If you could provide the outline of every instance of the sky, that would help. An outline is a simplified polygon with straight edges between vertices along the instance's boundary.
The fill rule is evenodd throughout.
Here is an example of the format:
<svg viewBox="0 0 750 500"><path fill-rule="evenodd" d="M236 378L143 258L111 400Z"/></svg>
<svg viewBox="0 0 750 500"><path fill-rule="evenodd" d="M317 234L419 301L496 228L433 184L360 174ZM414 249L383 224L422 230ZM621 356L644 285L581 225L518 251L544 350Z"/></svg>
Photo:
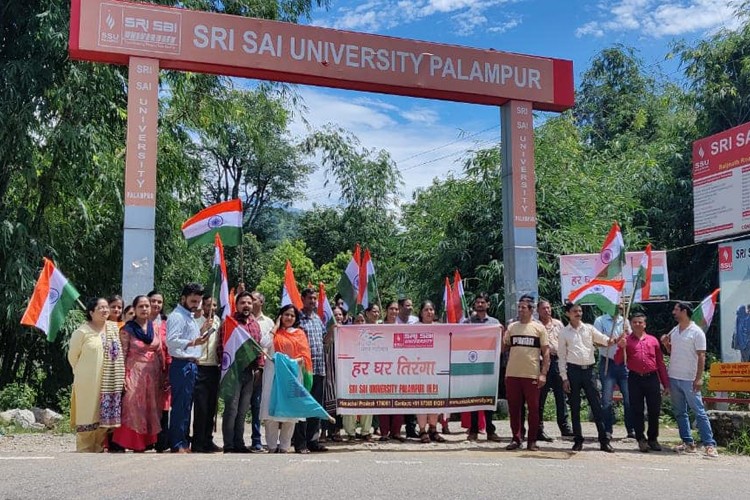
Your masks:
<svg viewBox="0 0 750 500"><path fill-rule="evenodd" d="M734 16L735 4L726 0L605 0L593 1L571 0L332 0L329 9L315 9L309 24L338 29L487 49L573 60L576 87L592 60L601 50L619 44L634 47L648 68L661 69L669 78L680 79L678 60L664 61L674 42L683 41L692 44L724 28L733 29L738 23ZM430 185L434 179L461 175L463 162L472 150L489 147L497 143L500 136L500 111L497 107L331 89L299 85L296 89L305 102L307 126L298 115L290 129L294 136L303 137L310 126L318 128L330 123L348 130L357 136L365 148L387 150L395 161L404 179L401 194L402 201L410 201L415 189ZM335 188L325 187L323 173L319 170L308 182L307 197L294 205L304 210L313 205L332 205L338 202Z"/></svg>

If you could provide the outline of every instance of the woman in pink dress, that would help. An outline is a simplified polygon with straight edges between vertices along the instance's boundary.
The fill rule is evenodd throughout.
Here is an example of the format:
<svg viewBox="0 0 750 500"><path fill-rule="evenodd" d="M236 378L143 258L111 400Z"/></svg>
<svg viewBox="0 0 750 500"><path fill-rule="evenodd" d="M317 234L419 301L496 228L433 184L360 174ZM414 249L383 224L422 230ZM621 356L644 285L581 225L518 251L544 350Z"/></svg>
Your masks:
<svg viewBox="0 0 750 500"><path fill-rule="evenodd" d="M161 338L150 320L150 302L147 296L137 296L132 303L137 317L124 325L120 332L120 336L125 362L125 388L122 404L122 425L114 431L113 441L121 447L139 452L156 443L157 435L161 429L160 420L163 406L164 358Z"/></svg>

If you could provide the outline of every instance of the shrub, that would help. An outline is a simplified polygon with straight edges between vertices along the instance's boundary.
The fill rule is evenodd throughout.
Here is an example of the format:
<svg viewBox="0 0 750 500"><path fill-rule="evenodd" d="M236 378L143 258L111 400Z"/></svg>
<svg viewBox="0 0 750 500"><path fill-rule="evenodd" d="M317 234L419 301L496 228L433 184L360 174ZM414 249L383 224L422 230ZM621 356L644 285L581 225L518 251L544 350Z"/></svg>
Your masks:
<svg viewBox="0 0 750 500"><path fill-rule="evenodd" d="M21 409L31 409L35 404L37 395L35 390L30 385L18 383L13 383L4 387L0 392L0 410L6 410L18 408Z"/></svg>

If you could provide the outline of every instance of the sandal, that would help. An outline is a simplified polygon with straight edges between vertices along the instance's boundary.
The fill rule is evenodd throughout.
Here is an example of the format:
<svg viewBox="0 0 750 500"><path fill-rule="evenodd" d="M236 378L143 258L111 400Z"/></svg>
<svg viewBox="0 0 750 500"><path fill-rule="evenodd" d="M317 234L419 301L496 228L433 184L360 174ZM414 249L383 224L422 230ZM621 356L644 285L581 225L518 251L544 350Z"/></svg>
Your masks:
<svg viewBox="0 0 750 500"><path fill-rule="evenodd" d="M335 434L331 437L331 441L336 442L342 442L343 440L342 436L339 434Z"/></svg>
<svg viewBox="0 0 750 500"><path fill-rule="evenodd" d="M429 438L430 440L435 442L444 443L446 440L436 431L429 433Z"/></svg>
<svg viewBox="0 0 750 500"><path fill-rule="evenodd" d="M422 443L430 443L430 438L429 434L425 431L421 431L419 434L419 438Z"/></svg>
<svg viewBox="0 0 750 500"><path fill-rule="evenodd" d="M382 436L377 440L380 442L386 442L390 441L390 438L387 436Z"/></svg>
<svg viewBox="0 0 750 500"><path fill-rule="evenodd" d="M390 438L397 441L401 443L404 443L406 440L406 438L405 438L399 434L395 434L397 435L391 435Z"/></svg>

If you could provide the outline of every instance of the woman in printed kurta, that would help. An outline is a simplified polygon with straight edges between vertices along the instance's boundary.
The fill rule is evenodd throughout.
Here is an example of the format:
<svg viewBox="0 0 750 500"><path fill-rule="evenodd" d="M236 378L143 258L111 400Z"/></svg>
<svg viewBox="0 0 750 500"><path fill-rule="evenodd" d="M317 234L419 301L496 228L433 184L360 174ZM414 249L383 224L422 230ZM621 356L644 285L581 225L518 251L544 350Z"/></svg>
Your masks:
<svg viewBox="0 0 750 500"><path fill-rule="evenodd" d="M312 387L312 362L310 349L306 334L299 326L299 312L293 305L289 304L281 308L275 327L272 331L273 343L269 350L269 358L276 352L284 353L300 364L303 383L308 390ZM296 422L305 419L270 417L269 412L270 401L274 377L274 365L271 361L265 365L263 377L263 387L267 389L262 392L260 412L260 417L265 423L267 445L270 452L287 453L289 449Z"/></svg>
<svg viewBox="0 0 750 500"><path fill-rule="evenodd" d="M108 428L120 426L121 395L124 371L122 351L115 324L108 322L109 308L107 301L103 298L96 298L89 301L86 306L86 314L88 321L80 326L72 335L69 344L68 359L74 374L74 379L71 397L71 424L76 430L77 452L102 452Z"/></svg>
<svg viewBox="0 0 750 500"><path fill-rule="evenodd" d="M119 446L139 452L156 443L157 435L161 429L160 421L163 404L164 360L161 337L155 331L153 323L149 320L150 310L150 302L146 296L139 296L134 299L133 305L136 311L136 318L125 324L120 333L125 359L126 374L121 427L115 430L113 439Z"/></svg>

